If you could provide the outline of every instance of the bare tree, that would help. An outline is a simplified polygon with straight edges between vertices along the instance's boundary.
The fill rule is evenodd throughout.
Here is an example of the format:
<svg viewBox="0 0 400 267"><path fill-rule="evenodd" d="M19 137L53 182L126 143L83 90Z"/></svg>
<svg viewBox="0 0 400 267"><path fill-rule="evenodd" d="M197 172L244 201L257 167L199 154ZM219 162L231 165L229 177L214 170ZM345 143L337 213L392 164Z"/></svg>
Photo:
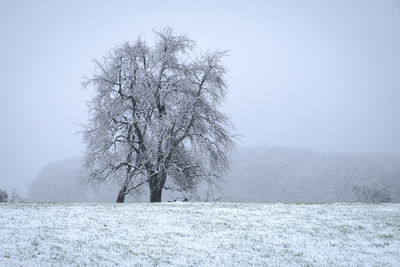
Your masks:
<svg viewBox="0 0 400 267"><path fill-rule="evenodd" d="M11 193L11 195L9 201L11 203L21 203L26 201L20 196L20 194L17 189L14 188Z"/></svg>
<svg viewBox="0 0 400 267"><path fill-rule="evenodd" d="M114 179L121 185L116 202L123 202L127 193L133 193L146 183L149 187L151 202L160 202L166 181L173 185L175 190L193 191L201 180L217 182L228 166L227 152L233 147L232 125L227 116L217 109L225 97L226 85L224 79L225 68L220 64L225 52L215 52L195 57L194 52L194 42L185 36L175 35L171 28L167 28L161 32L155 32L156 36L155 47L150 47L140 39L133 43L126 42L112 50L100 61L96 61L96 72L82 84L86 86L93 86L96 94L89 104L90 110L90 119L84 130L84 140L87 145L87 160L86 165L89 171L88 180L93 183Z"/></svg>
<svg viewBox="0 0 400 267"><path fill-rule="evenodd" d="M377 185L371 186L361 185L363 186L353 186L353 193L355 194L356 200L357 202L378 203L390 203L392 199L391 199L389 191L387 189Z"/></svg>

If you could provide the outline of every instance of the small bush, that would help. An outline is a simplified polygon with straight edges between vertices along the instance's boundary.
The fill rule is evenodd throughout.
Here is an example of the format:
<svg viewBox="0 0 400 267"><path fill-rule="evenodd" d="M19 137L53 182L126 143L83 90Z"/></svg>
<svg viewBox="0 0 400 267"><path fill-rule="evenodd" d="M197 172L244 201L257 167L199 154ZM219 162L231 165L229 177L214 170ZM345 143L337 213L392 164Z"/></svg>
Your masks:
<svg viewBox="0 0 400 267"><path fill-rule="evenodd" d="M5 202L9 201L8 200L8 192L7 194L6 190L4 190L0 189L0 203Z"/></svg>

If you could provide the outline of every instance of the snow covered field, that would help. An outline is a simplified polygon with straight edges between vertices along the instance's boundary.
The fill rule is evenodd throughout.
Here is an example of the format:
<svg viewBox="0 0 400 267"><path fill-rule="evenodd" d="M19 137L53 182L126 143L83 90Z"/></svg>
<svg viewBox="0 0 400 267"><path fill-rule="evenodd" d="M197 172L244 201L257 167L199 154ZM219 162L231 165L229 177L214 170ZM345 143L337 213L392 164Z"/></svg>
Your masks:
<svg viewBox="0 0 400 267"><path fill-rule="evenodd" d="M154 204L0 204L0 266L30 265L161 265L187 266L192 265L211 266L310 265L373 266L400 266L400 204L367 205L363 204L242 204L220 203L164 203Z"/></svg>

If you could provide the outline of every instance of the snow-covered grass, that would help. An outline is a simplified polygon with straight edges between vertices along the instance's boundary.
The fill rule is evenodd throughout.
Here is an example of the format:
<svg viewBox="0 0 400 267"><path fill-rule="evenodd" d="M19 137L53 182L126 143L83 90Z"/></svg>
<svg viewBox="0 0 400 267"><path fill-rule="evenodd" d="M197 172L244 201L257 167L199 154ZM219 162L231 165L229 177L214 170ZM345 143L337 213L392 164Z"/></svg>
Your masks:
<svg viewBox="0 0 400 267"><path fill-rule="evenodd" d="M223 203L163 203L157 204L0 204L0 266L31 265L162 265L186 266L193 265L209 266L314 265L366 266L379 265L400 266L400 204L367 205L363 204L245 204Z"/></svg>

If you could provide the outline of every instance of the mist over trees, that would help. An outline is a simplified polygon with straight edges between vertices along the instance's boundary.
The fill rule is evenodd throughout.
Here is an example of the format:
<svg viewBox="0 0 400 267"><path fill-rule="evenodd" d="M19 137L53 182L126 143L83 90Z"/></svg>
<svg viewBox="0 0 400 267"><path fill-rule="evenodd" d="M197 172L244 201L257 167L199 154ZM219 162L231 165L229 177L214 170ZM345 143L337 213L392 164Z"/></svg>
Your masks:
<svg viewBox="0 0 400 267"><path fill-rule="evenodd" d="M39 173L34 181L28 187L28 201L49 202L110 202L115 200L115 192L118 188L118 186L108 183L103 183L102 185L94 187L85 182L82 177L84 169L84 158L71 158L71 159L53 162L44 167Z"/></svg>
<svg viewBox="0 0 400 267"><path fill-rule="evenodd" d="M171 28L167 28L161 32L155 32L157 38L153 48L140 39L134 43L126 42L112 50L102 61L96 61L96 73L85 81L84 86L94 86L95 95L90 104L90 119L84 130L84 140L87 145L86 165L89 172L88 179L91 183L101 183L108 180L118 181L120 185L117 202L124 202L126 195L133 194L144 185L148 185L151 202L160 202L168 179L168 188L177 191L194 191L199 183L203 181L210 183L220 180L228 166L227 152L234 146L231 132L231 124L227 116L217 109L226 96L224 76L225 69L221 63L224 53L219 51L196 56L194 52L195 42L182 35L175 35Z"/></svg>
<svg viewBox="0 0 400 267"><path fill-rule="evenodd" d="M231 169L224 177L222 182L217 186L210 186L206 181L200 184L195 192L166 191L163 195L163 201L169 201L189 199L191 201L213 201L252 202L364 202L368 203L387 202L400 202L400 156L385 154L356 154L334 153L319 153L302 149L271 147L240 147L230 154L232 160ZM71 159L50 164L41 171L36 179L30 186L28 192L28 199L32 201L63 202L110 202L115 200L115 190L119 190L119 185L110 183L104 184L95 189L79 180L84 166L84 159ZM148 188L143 188L136 196L128 195L126 201L133 202L148 202Z"/></svg>
<svg viewBox="0 0 400 267"><path fill-rule="evenodd" d="M321 153L303 149L271 147L249 147L240 149L232 155L232 169L226 178L226 184L223 188L224 197L225 201L254 202L365 202L369 203L378 202L400 202L400 156L385 154ZM359 194L355 188L368 188L373 193Z"/></svg>

